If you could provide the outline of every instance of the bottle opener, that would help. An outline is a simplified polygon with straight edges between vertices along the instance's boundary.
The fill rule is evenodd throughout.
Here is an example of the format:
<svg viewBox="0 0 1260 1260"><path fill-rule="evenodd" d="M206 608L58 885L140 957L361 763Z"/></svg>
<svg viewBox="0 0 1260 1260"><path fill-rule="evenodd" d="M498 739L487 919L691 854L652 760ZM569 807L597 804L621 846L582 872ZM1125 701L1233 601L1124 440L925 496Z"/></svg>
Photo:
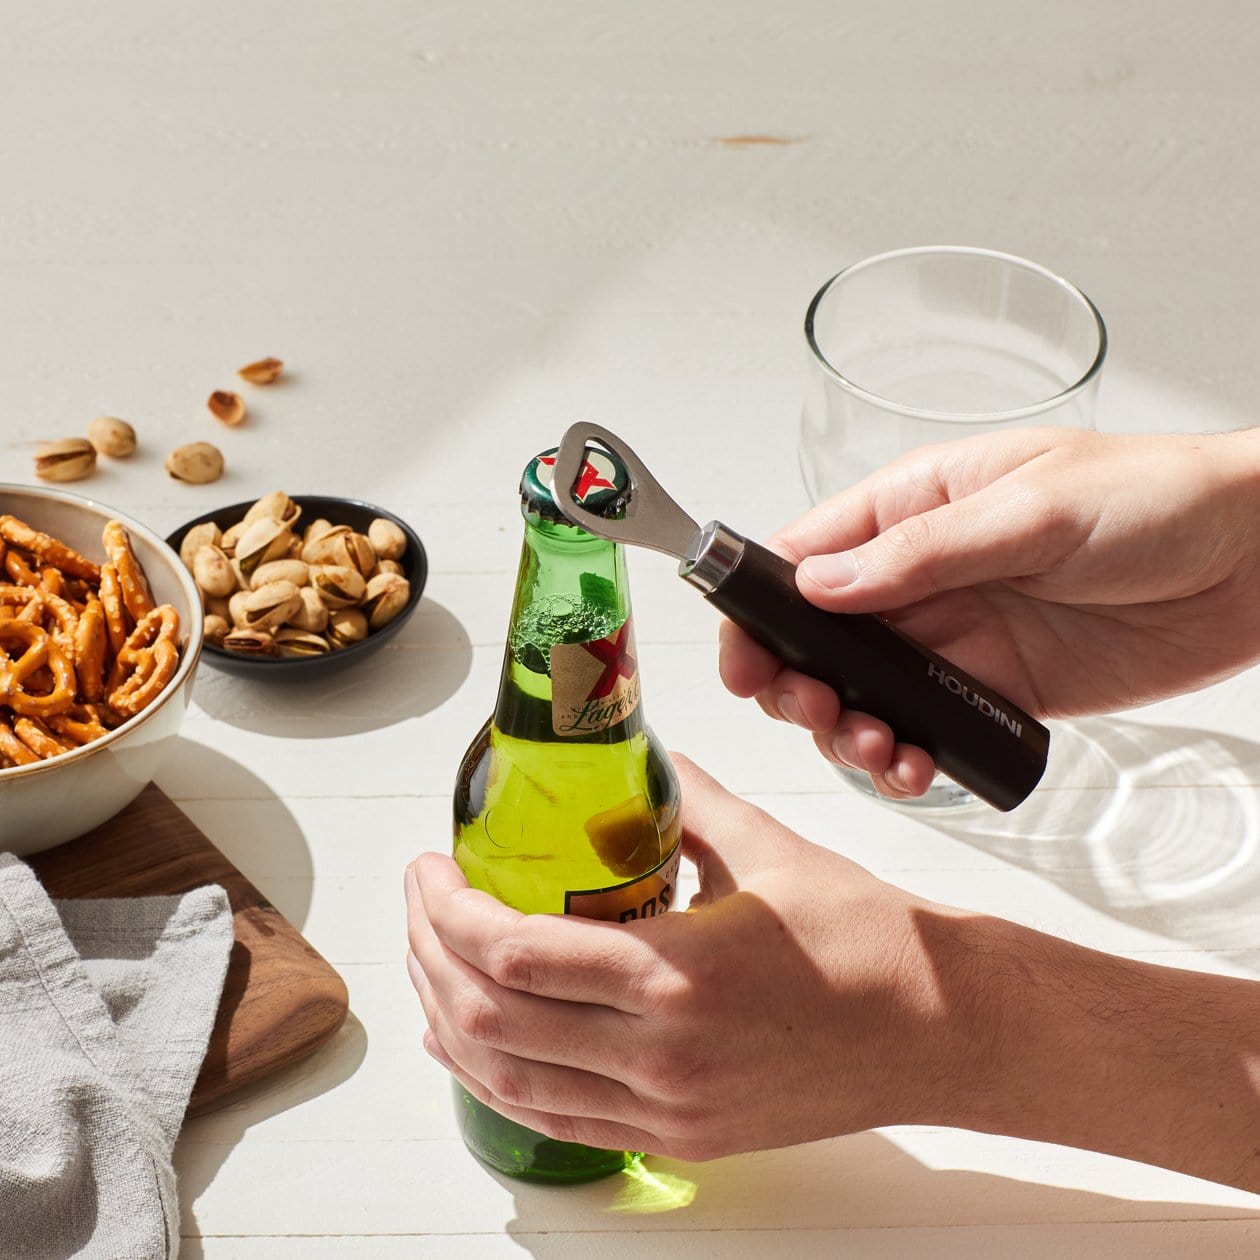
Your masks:
<svg viewBox="0 0 1260 1260"><path fill-rule="evenodd" d="M786 664L833 687L845 707L868 713L890 725L897 740L924 748L948 777L1001 811L1011 810L1027 797L1044 773L1050 740L1047 728L1004 696L873 615L830 613L811 605L798 590L792 563L715 520L701 528L662 488L635 453L619 438L597 424L582 422L568 428L557 454L552 483L558 508L570 522L592 534L616 542L650 548L679 559L679 575L702 591L708 601ZM587 512L573 493L590 446L602 447L622 462L630 477L623 517L613 520Z"/></svg>

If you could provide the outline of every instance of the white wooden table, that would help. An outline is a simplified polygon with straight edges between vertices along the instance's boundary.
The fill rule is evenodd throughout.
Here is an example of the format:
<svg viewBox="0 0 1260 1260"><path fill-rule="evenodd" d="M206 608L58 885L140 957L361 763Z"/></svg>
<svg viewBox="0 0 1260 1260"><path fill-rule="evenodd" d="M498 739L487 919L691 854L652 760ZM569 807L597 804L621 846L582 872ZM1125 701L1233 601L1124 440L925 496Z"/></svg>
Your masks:
<svg viewBox="0 0 1260 1260"><path fill-rule="evenodd" d="M394 647L332 687L264 691L202 667L181 745L160 783L347 977L354 1015L332 1046L218 1114L188 1123L178 1149L186 1256L261 1258L701 1257L1254 1256L1260 1248L1260 1201L1232 1190L1100 1156L950 1131L898 1129L696 1166L652 1159L643 1177L553 1191L495 1180L459 1144L445 1076L420 1049L421 1014L403 968L402 866L420 849L447 847L453 768L493 700L519 538L515 485L524 462L575 418L598 418L626 435L696 511L763 534L804 507L795 450L804 306L817 284L845 263L888 247L950 240L1029 255L1074 279L1100 304L1114 337L1100 401L1101 428L1225 428L1252 422L1260 255L1255 7L1226 0L1070 0L1042 8L987 0L570 3L246 2L11 0L0 9L0 480L29 480L32 443L78 432L101 411L131 419L144 445L136 460L103 468L90 492L164 530L209 507L275 489L356 494L402 511L426 538L433 571L422 609ZM797 828L925 895L1021 919L1090 945L1194 967L1260 976L1260 676L1109 721L1059 729L1049 784L1016 816L943 824L846 793L801 736L727 696L716 679L713 615L651 555L635 555L631 568L648 715L662 737ZM287 384L248 395L253 415L239 431L219 431L201 403L241 363L272 353L293 367ZM230 473L210 488L177 486L161 470L168 449L196 438L219 442Z"/></svg>

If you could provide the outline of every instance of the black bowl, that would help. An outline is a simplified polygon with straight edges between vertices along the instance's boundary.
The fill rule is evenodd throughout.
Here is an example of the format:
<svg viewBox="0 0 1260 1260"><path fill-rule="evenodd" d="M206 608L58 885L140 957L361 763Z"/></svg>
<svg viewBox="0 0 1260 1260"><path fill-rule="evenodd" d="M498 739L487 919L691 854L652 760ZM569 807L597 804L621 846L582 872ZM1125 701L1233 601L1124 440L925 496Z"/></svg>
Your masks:
<svg viewBox="0 0 1260 1260"><path fill-rule="evenodd" d="M339 671L364 660L396 634L417 607L427 579L427 554L418 534L402 519L385 509L356 499L314 495L292 495L292 499L302 510L299 527L323 517L332 523L350 525L355 531L366 533L372 520L380 517L395 523L407 537L407 550L399 562L410 585L410 600L394 619L359 642L318 657L253 657L230 652L205 641L201 659L215 668L254 679L295 679ZM165 540L177 553L187 532L196 525L212 521L223 531L240 520L252 505L252 500L217 508L183 524Z"/></svg>

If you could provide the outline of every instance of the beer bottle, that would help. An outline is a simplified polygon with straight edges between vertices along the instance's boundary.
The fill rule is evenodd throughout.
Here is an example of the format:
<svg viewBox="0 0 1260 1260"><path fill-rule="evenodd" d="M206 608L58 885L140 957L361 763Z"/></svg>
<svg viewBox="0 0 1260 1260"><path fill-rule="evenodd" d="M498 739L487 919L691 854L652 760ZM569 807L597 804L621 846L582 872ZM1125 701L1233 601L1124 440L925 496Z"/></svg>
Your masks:
<svg viewBox="0 0 1260 1260"><path fill-rule="evenodd" d="M525 533L496 708L461 760L454 795L454 857L470 883L522 912L565 913L625 922L667 911L675 897L679 859L679 789L672 765L644 720L623 549L564 521L550 490L554 449L531 460L521 481ZM466 1144L479 1158L505 1174L552 1183L587 1181L624 1169L640 1155L556 1141L509 1120L473 1098L456 1082L456 1103ZM624 510L628 474L612 456L591 451L573 491L585 508L612 517Z"/></svg>

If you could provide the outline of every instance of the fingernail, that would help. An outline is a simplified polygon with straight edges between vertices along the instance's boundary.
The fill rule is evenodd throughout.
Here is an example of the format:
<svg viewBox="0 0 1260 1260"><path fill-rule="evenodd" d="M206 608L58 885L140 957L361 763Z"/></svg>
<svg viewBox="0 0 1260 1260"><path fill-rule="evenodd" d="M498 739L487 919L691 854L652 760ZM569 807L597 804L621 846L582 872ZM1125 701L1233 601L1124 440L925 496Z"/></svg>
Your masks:
<svg viewBox="0 0 1260 1260"><path fill-rule="evenodd" d="M801 568L807 576L819 586L830 589L842 588L854 582L857 576L857 565L849 552L811 556L802 561Z"/></svg>
<svg viewBox="0 0 1260 1260"><path fill-rule="evenodd" d="M848 732L835 735L831 742L832 756L841 763L852 768L861 768L857 760L852 737Z"/></svg>
<svg viewBox="0 0 1260 1260"><path fill-rule="evenodd" d="M884 778L887 784L897 791L908 793L909 789L908 785L904 779L901 767L894 765L889 768L884 774Z"/></svg>
<svg viewBox="0 0 1260 1260"><path fill-rule="evenodd" d="M779 698L778 705L781 716L790 722L798 726L805 726L803 714L796 698L790 693L785 693Z"/></svg>

